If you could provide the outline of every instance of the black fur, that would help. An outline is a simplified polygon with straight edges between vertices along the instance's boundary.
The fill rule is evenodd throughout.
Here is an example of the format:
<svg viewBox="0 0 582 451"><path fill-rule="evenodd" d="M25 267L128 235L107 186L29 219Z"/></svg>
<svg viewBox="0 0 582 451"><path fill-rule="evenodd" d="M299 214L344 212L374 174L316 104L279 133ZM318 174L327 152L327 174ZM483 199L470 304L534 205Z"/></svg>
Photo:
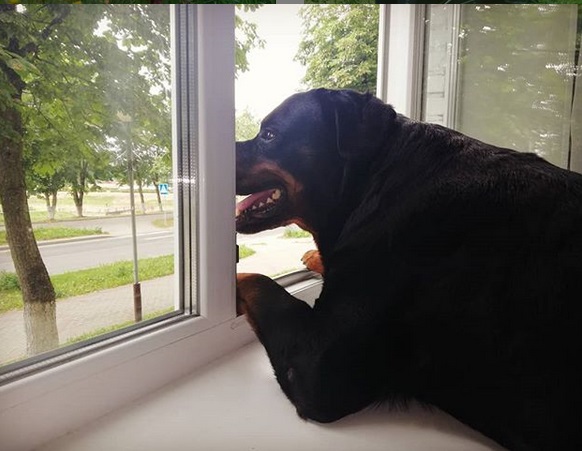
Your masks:
<svg viewBox="0 0 582 451"><path fill-rule="evenodd" d="M256 140L237 144L237 190L245 191L244 173L259 159L271 161L286 169L303 187L301 224L313 232L325 267L324 288L313 309L297 300L263 275L239 280L239 298L271 360L280 385L301 416L322 422L334 421L378 401L400 402L413 399L436 406L512 450L553 450L582 449L580 414L582 372L578 361L582 350L582 176L550 164L535 155L491 146L444 127L408 120L374 97L349 91L316 90L292 96L263 121L262 128L273 130L278 138L268 145Z"/></svg>

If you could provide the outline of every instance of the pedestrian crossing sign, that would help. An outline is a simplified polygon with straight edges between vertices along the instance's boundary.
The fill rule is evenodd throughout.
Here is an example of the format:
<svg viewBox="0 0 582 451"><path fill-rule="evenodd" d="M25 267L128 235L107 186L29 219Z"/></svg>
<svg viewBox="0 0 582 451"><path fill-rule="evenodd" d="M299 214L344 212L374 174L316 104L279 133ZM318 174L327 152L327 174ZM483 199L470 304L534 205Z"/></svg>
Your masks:
<svg viewBox="0 0 582 451"><path fill-rule="evenodd" d="M162 183L158 184L159 193L163 195L168 195L169 193L169 185L166 183Z"/></svg>

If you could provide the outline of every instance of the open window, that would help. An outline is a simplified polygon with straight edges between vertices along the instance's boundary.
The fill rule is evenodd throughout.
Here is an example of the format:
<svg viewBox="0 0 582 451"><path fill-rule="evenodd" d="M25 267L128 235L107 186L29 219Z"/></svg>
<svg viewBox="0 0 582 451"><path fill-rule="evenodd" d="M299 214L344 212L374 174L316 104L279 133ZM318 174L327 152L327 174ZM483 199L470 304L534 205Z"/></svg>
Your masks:
<svg viewBox="0 0 582 451"><path fill-rule="evenodd" d="M164 305L148 319L148 291L142 286L142 319L135 324L114 323L89 338L29 359L20 355L0 360L0 435L6 448L30 448L75 428L191 372L194 368L254 339L244 320L235 316L234 144L235 6L157 5L122 6L118 8L157 8L154 13L167 18L157 25L167 31L155 43L171 42L164 52L153 55L162 78L147 70L127 71L138 75L133 80L121 70L144 56L143 39L159 28L133 32L125 43L112 36L109 51L125 58L125 67L107 59L120 72L101 88L118 87L108 93L107 107L123 101L128 105L108 109L110 126L100 140L127 173L129 159L143 144L145 156L162 146L171 161L171 171L159 181L163 228L143 238L157 244L170 243L174 269L166 277L172 282L163 289ZM574 5L383 5L380 9L380 36L378 44L378 86L376 93L403 114L449 126L497 144L541 153L551 148L550 161L577 170L582 170L580 70L580 9ZM121 87L135 84L147 101L161 102L161 92L171 92L171 103L163 103L165 114L154 114L123 98ZM313 244L308 237L291 238L305 244L293 257L294 264L275 269L250 265L251 259L240 259L239 271L259 271L273 276L301 268L300 255ZM60 139L57 127L47 127L44 116L29 116L27 126L42 128L30 149L45 152L48 145ZM110 33L106 20L99 25L90 52L98 63L87 60L82 64L101 64L100 34ZM1 60L25 71L33 84L40 75L2 48ZM134 323L133 270L129 265L130 284L122 300L129 305L128 321ZM14 331L0 317L0 354ZM97 263L104 248L99 246L87 251L90 263ZM22 424L43 425L24 437L16 426ZM138 263L147 253L140 245L140 222L136 222ZM86 133L96 133L89 120L74 121ZM60 98L49 93L47 107L58 108ZM156 124L156 136L144 135L149 121ZM257 252L263 251L262 242L242 242ZM73 98L87 95L77 86L78 91L62 92ZM1 249L0 265L10 264L7 252ZM131 236L131 219L125 216L125 234ZM133 261L131 245L120 259ZM287 92L273 98L272 108L287 96ZM112 12L116 6L77 6L76 8L107 8ZM137 194L134 208L139 212L142 202ZM159 208L157 197L152 191L153 208ZM135 15L127 15L127 24L134 24ZM282 246L289 238L273 237ZM110 312L106 309L91 316L103 316ZM260 89L255 96L270 96ZM283 12L280 25L288 21ZM63 21L63 33L70 33ZM112 237L95 239L103 243ZM0 304L7 298L0 292ZM103 196L102 191L87 196ZM244 114L243 104L236 113ZM157 144L146 145L149 138Z"/></svg>

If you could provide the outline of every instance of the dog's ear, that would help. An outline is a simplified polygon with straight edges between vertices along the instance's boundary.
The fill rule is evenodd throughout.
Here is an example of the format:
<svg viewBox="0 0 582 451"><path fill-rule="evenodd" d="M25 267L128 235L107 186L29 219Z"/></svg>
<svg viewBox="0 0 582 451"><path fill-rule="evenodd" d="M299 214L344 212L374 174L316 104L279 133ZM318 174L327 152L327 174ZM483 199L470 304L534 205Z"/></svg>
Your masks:
<svg viewBox="0 0 582 451"><path fill-rule="evenodd" d="M354 91L344 90L337 91L329 90L322 90L322 102L324 113L334 132L338 151L341 157L350 161L365 161L371 159L388 139L390 130L396 117L396 113L392 107L370 94L361 94Z"/></svg>

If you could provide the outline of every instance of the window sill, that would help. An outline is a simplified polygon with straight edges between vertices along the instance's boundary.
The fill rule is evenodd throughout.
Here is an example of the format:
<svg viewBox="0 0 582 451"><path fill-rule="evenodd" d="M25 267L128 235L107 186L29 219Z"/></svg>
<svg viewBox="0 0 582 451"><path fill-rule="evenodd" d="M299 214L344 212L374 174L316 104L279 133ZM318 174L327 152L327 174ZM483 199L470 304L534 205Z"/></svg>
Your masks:
<svg viewBox="0 0 582 451"><path fill-rule="evenodd" d="M206 318L198 317L150 333L7 384L0 387L0 433L3 451L14 451L34 448L57 437L67 433L155 391L170 383L254 340L254 335L243 316L216 324L210 323ZM277 280L296 296L307 301L313 301L320 291L320 280L311 278L306 271Z"/></svg>
<svg viewBox="0 0 582 451"><path fill-rule="evenodd" d="M323 425L301 420L276 383L268 359L259 343L255 342L191 374L155 393L137 401L41 448L45 451L101 450L105 449L174 450L196 449L217 450L298 450L397 450L410 451L421 450L497 450L501 449L477 433L467 428L440 411L427 411L415 405L407 412L391 411L385 407L370 409L343 419L333 424Z"/></svg>

